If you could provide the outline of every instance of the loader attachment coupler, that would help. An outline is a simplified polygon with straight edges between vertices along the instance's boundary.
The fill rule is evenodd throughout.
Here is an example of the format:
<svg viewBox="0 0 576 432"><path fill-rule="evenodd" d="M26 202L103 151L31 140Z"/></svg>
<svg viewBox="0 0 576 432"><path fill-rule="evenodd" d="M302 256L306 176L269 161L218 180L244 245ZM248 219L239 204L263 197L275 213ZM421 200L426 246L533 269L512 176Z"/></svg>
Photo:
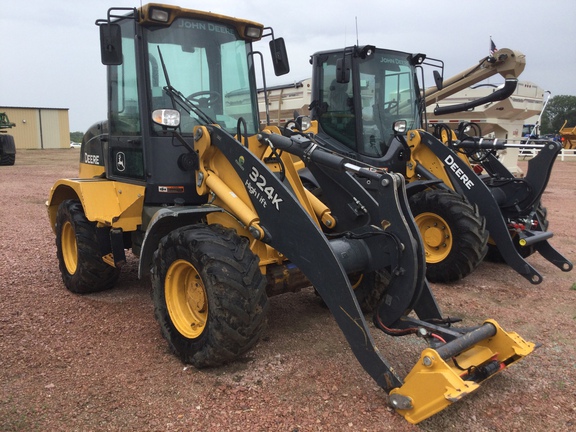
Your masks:
<svg viewBox="0 0 576 432"><path fill-rule="evenodd" d="M385 215L402 246L389 260L398 271L385 292L373 317L375 327L390 335L399 336L414 334L423 338L430 345L421 354L418 362L404 380L398 376L375 345L361 313L351 297L351 289L341 289L336 278L329 287L323 281L333 275L326 266L318 286L311 280L332 313L361 365L389 395L390 404L411 423L417 423L435 414L478 388L484 381L532 352L536 346L514 333L505 331L494 321L488 320L481 327L460 329L451 326L459 319L444 319L425 278L424 254L418 232L408 207L402 185L395 185L395 195L391 195L383 183L394 181L394 175L365 167L358 167L342 156L325 151L308 137L294 136L290 138L262 133L259 139L280 150L295 154L305 161L324 191L340 186L362 201L364 211L372 222ZM373 257L387 249L375 246L374 240L385 241L383 236L374 236L370 229L354 229L354 216L348 220L336 203L328 206L339 224L344 224L347 230L358 232L359 236L345 236L331 241L331 250L337 258L353 251L351 242L371 253L357 255L355 263L340 260L340 266L357 269L375 269L378 263L366 261L368 256ZM362 184L372 195L363 196L360 184L348 175L339 176L338 172L351 171L365 180ZM329 262L317 252L314 257L317 267ZM395 212L406 216L401 220L393 216ZM418 318L412 317L413 310Z"/></svg>
<svg viewBox="0 0 576 432"><path fill-rule="evenodd" d="M482 326L448 342L443 343L435 348L427 348L422 352L418 362L406 377L403 385L390 391L389 399L391 406L411 423L417 423L431 416L479 388L482 382L531 353L535 348L535 344L524 340L517 333L504 331L495 321L488 320ZM432 333L426 337L441 338L443 337Z"/></svg>

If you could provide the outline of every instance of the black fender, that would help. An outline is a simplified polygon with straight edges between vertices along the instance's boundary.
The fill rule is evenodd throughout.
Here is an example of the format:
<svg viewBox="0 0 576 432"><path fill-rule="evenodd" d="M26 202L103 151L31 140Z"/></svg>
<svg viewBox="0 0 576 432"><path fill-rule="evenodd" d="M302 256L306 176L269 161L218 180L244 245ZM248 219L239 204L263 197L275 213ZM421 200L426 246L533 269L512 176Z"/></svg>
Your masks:
<svg viewBox="0 0 576 432"><path fill-rule="evenodd" d="M206 214L223 210L215 206L183 206L181 207L172 207L162 208L155 212L148 225L141 249L138 272L138 277L141 278L149 274L154 253L156 250L161 239L170 232L178 228L198 223Z"/></svg>
<svg viewBox="0 0 576 432"><path fill-rule="evenodd" d="M428 180L417 180L407 183L406 188L406 193L408 197L410 197L424 190L431 188L438 188L445 184L440 179L432 179Z"/></svg>

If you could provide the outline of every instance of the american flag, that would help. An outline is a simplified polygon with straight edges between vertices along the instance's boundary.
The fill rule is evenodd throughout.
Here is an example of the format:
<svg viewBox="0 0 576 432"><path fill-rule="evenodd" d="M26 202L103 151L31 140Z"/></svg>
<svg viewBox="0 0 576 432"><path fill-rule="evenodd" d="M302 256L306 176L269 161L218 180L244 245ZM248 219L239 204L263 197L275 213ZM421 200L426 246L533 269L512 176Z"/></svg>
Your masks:
<svg viewBox="0 0 576 432"><path fill-rule="evenodd" d="M490 40L490 54L492 57L497 50L497 48L495 44L492 39L491 37Z"/></svg>

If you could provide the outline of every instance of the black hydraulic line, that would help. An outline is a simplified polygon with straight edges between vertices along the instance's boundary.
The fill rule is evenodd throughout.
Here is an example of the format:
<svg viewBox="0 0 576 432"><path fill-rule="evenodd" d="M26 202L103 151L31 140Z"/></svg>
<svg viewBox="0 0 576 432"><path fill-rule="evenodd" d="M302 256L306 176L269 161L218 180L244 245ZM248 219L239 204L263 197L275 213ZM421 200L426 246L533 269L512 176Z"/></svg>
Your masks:
<svg viewBox="0 0 576 432"><path fill-rule="evenodd" d="M438 178L422 165L421 164L417 164L415 168L415 172L420 176L423 178L431 181L438 180ZM447 190L451 190L449 186L443 182L438 182L440 183L435 184L435 187L439 189Z"/></svg>
<svg viewBox="0 0 576 432"><path fill-rule="evenodd" d="M514 93L518 82L518 79L506 79L504 86L487 96L474 100L475 101L454 105L441 107L437 106L434 110L434 115L441 115L450 114L458 112L466 111L481 105L492 102L503 100L507 98Z"/></svg>
<svg viewBox="0 0 576 432"><path fill-rule="evenodd" d="M454 143L452 146L458 149L475 150L473 151L484 150L502 150L507 148L506 143L497 139L492 139L474 138L470 137Z"/></svg>

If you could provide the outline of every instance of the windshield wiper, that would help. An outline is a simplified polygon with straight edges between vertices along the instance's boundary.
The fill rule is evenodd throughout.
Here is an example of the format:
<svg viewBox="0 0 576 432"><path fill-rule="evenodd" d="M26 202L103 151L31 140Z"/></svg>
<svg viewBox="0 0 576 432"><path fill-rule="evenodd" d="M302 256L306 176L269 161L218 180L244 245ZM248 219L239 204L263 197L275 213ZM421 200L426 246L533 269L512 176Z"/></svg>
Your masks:
<svg viewBox="0 0 576 432"><path fill-rule="evenodd" d="M179 91L171 85L169 76L166 65L159 45L157 48L163 72L167 85L163 88L171 97L174 103L178 104L183 108L194 113L195 115L207 124L217 124L214 120L204 112L194 102L190 100Z"/></svg>

